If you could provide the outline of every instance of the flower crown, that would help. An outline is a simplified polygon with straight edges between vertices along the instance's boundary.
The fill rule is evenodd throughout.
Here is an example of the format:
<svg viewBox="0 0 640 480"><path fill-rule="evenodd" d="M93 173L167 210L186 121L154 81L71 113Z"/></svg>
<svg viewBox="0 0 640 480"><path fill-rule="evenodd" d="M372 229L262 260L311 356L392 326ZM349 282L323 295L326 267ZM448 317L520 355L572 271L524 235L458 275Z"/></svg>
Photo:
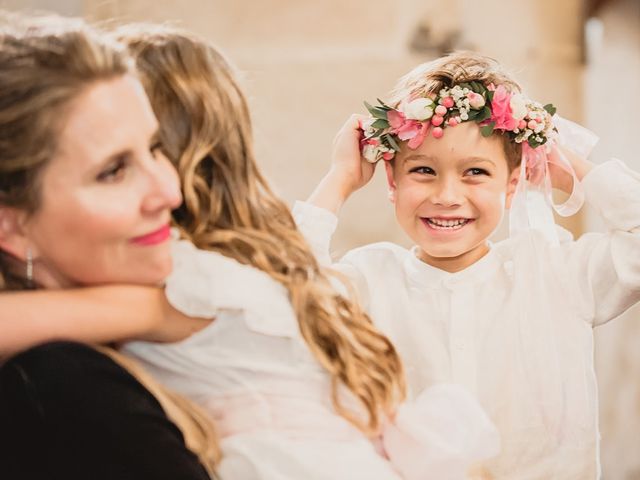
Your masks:
<svg viewBox="0 0 640 480"><path fill-rule="evenodd" d="M482 135L488 137L496 130L504 131L516 143L526 142L533 149L545 144L556 130L551 119L557 109L552 104L542 105L529 99L518 93L511 93L503 86L485 85L476 81L472 81L441 89L438 94L432 94L400 103L397 109L390 106L378 99L379 105L372 106L365 102L366 107L372 116L360 124L364 134L361 144L362 153L365 159L373 163L381 159L390 161L400 149L399 141L408 141L407 145L411 149L416 149L421 145L429 131L434 138L442 138L445 127L452 127L467 121L474 121L479 123Z"/></svg>

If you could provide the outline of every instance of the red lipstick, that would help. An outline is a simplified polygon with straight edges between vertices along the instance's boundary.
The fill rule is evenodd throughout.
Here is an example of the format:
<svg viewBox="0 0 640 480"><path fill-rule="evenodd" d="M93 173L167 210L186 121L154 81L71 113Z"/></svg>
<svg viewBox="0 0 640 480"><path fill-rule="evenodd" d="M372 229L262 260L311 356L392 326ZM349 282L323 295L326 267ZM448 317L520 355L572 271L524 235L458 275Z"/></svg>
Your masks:
<svg viewBox="0 0 640 480"><path fill-rule="evenodd" d="M131 240L132 243L142 246L149 246L158 244L163 242L167 240L170 236L170 225L164 225L164 226L155 231L149 233L132 239Z"/></svg>

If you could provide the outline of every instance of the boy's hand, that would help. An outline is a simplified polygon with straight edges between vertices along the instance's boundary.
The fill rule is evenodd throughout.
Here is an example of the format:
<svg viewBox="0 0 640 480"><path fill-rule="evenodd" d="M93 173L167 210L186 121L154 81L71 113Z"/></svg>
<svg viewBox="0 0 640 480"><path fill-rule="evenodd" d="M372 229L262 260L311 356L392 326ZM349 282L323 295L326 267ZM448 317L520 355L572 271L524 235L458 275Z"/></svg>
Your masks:
<svg viewBox="0 0 640 480"><path fill-rule="evenodd" d="M368 162L361 156L360 145L361 132L360 127L360 120L364 119L364 115L352 115L338 132L334 140L331 166L329 171L316 188L309 198L308 202L336 213L349 196L355 191L367 184L371 179L374 173L376 165Z"/></svg>
<svg viewBox="0 0 640 480"><path fill-rule="evenodd" d="M332 161L330 173L336 176L336 179L341 181L344 190L348 192L347 196L367 184L371 179L375 170L375 165L367 161L362 157L360 147L360 141L362 134L360 127L360 122L366 118L364 115L353 114L345 123L341 128L334 139L333 148Z"/></svg>
<svg viewBox="0 0 640 480"><path fill-rule="evenodd" d="M565 156L574 170L578 181L581 181L588 172L594 167L593 163L581 157L572 151L566 148L558 146L554 146L549 155L551 161L549 164L549 170L552 186L553 188L561 190L570 195L573 189L573 179L570 173L558 165L560 162L558 158L561 153Z"/></svg>

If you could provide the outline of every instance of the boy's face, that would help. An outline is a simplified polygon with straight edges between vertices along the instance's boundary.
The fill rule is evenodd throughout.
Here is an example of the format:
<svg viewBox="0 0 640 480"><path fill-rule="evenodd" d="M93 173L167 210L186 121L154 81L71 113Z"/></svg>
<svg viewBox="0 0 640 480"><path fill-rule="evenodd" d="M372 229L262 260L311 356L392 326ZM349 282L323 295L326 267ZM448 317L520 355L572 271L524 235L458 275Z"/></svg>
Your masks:
<svg viewBox="0 0 640 480"><path fill-rule="evenodd" d="M462 270L479 260L488 250L487 240L501 222L505 210L509 205L518 177L518 169L510 173L501 140L495 136L486 138L481 135L479 128L475 122L466 122L453 127L447 128L442 138L436 139L429 135L418 149L412 150L405 147L396 157L393 163L386 162L388 182L398 221L404 230L419 247L419 256L426 263L450 272Z"/></svg>

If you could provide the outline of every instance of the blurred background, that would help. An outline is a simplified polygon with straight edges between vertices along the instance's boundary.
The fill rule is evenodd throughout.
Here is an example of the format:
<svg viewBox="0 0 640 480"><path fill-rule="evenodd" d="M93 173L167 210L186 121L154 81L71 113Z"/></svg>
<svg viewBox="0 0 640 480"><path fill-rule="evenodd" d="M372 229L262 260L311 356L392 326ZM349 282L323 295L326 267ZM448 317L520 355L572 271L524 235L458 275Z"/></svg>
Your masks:
<svg viewBox="0 0 640 480"><path fill-rule="evenodd" d="M384 97L395 81L412 67L457 48L472 49L494 57L516 74L529 96L544 103L554 102L561 114L594 130L602 139L591 157L597 164L615 156L640 172L637 144L640 134L640 0L485 0L481 2L469 0L252 0L0 0L0 6L14 10L45 10L97 20L172 22L214 41L239 69L253 112L259 161L278 192L289 202L306 198L329 165L333 136L351 112L364 112L362 101ZM640 305L596 331L596 366L599 377L603 472L605 480L640 480ZM372 183L352 198L343 209L333 248L337 255L357 245L388 239L408 246L408 240L395 225L382 172L378 171ZM602 230L602 223L588 207L577 216L561 222L577 236L587 230ZM496 236L504 236L504 227Z"/></svg>

